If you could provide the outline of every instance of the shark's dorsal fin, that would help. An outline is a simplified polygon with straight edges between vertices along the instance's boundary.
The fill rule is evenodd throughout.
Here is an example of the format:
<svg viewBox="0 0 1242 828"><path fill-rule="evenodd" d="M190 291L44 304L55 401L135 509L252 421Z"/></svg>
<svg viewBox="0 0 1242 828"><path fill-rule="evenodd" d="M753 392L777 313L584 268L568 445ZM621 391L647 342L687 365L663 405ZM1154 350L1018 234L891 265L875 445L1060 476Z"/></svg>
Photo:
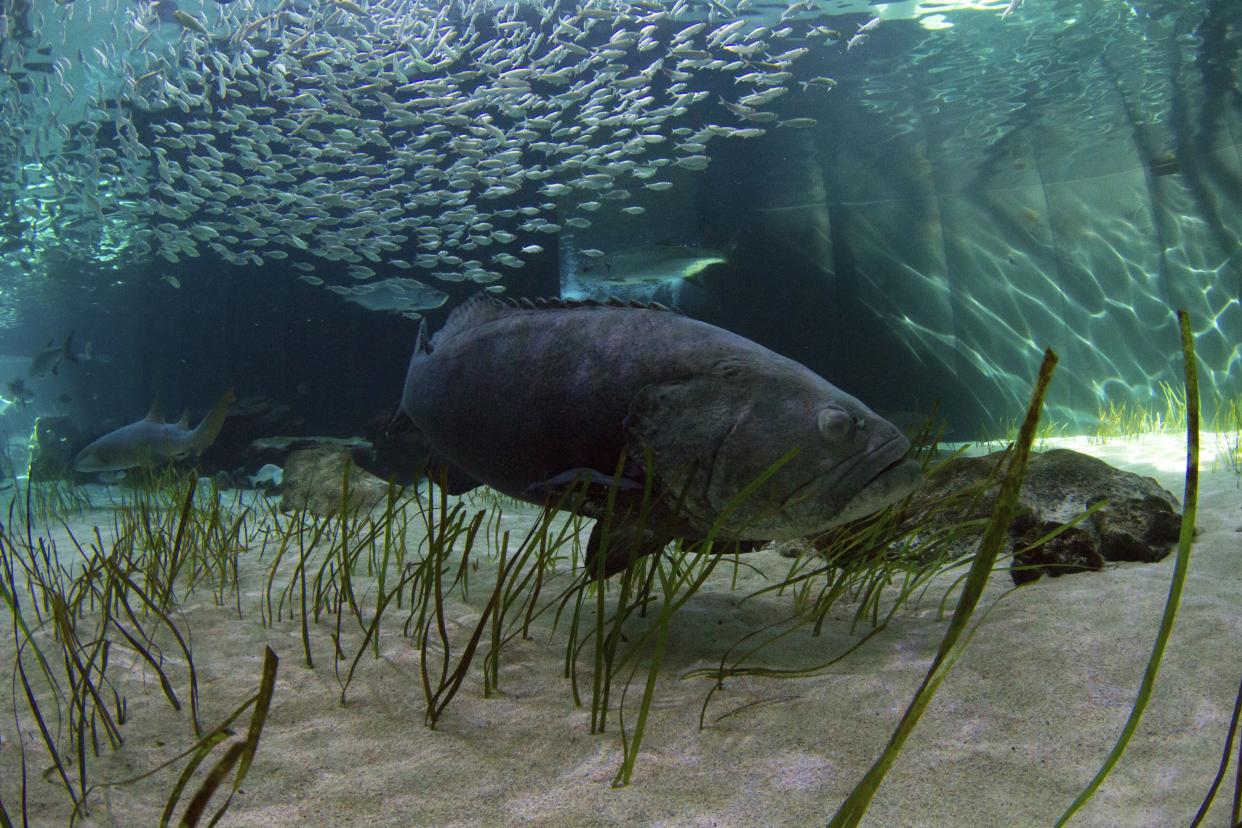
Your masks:
<svg viewBox="0 0 1242 828"><path fill-rule="evenodd" d="M611 297L605 300L587 299L580 300L555 298L501 298L485 292L479 292L452 311L443 326L430 340L430 347L434 348L444 339L458 334L464 331L514 312L551 309L633 308L681 314L679 309L669 307L657 302L646 303Z"/></svg>
<svg viewBox="0 0 1242 828"><path fill-rule="evenodd" d="M189 410L187 407L175 425L181 428L188 429L189 425Z"/></svg>
<svg viewBox="0 0 1242 828"><path fill-rule="evenodd" d="M157 394L144 420L152 421L162 423L163 421L163 411L161 402Z"/></svg>

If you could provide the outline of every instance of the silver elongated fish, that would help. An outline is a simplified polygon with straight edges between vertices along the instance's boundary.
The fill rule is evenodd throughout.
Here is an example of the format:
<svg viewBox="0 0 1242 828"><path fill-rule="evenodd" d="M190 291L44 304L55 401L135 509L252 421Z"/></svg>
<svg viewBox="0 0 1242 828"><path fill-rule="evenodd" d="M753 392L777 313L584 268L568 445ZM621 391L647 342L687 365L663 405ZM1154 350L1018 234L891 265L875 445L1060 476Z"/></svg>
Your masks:
<svg viewBox="0 0 1242 828"><path fill-rule="evenodd" d="M604 574L624 569L628 556L656 552L673 538L702 539L717 525L720 541L763 541L808 536L875 511L911 492L921 478L918 464L906 458L910 442L897 428L804 366L733 333L656 306L521 300L514 304L479 294L455 310L430 341L423 324L406 375L401 408L434 458L433 477L442 467L451 492L484 484L528 502L547 503L577 481L589 484L581 513L599 518L614 474L623 458ZM793 449L797 452L740 504L733 503L740 493ZM658 495L640 526L637 514L649 474ZM588 544L588 567L597 562L601 529L598 523Z"/></svg>
<svg viewBox="0 0 1242 828"><path fill-rule="evenodd" d="M231 387L223 394L195 428L190 429L185 415L176 423L161 422L154 409L144 418L103 435L80 451L73 462L75 471L86 473L124 470L137 467L149 467L194 455L198 456L214 442L219 433L235 396Z"/></svg>

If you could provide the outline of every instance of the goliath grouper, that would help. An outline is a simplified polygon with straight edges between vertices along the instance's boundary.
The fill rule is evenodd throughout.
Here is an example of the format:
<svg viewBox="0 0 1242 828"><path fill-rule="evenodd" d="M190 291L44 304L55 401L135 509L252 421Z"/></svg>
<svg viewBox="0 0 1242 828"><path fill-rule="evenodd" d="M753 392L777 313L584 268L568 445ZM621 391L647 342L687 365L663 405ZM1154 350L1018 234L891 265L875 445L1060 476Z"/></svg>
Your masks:
<svg viewBox="0 0 1242 828"><path fill-rule="evenodd" d="M919 465L906 457L910 443L897 428L804 366L740 336L659 306L549 300L508 302L481 293L454 310L441 330L428 340L424 321L406 375L401 407L441 471L451 494L486 484L510 496L537 504L552 502L576 482L586 481L586 499L576 507L585 516L600 517L621 458L604 575L623 569L634 556L656 552L672 539L700 540L715 532L714 539L753 548L758 542L806 537L871 513L911 492L921 479ZM736 496L793 450L797 452L745 499ZM657 493L640 526L639 513L648 474ZM598 522L588 544L587 566L596 566L602 525Z"/></svg>

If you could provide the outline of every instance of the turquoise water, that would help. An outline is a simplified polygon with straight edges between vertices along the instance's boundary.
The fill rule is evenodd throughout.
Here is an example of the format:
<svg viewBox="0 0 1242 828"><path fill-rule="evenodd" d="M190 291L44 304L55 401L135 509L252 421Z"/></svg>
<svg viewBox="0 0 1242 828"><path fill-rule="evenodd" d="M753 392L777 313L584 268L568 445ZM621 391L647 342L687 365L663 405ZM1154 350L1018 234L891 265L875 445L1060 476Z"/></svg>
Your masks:
<svg viewBox="0 0 1242 828"><path fill-rule="evenodd" d="M76 391L142 407L156 391L209 401L213 394L142 342L134 318L177 316L178 355L192 366L210 359L204 336L257 327L268 332L260 347L283 363L269 370L238 353L216 358L209 373L245 375L286 396L335 358L290 346L308 318L355 330L365 319L410 337L421 314L435 322L475 289L519 295L611 295L664 300L797 358L882 410L926 412L936 397L964 439L1016 418L1043 347L1062 355L1050 410L1070 431L1087 431L1106 403L1159 408L1162 382L1177 381L1174 308L1189 309L1198 334L1208 403L1237 394L1242 320L1240 296L1237 10L1224 2L1058 2L927 4L626 4L231 2L109 0L60 4L5 3L0 132L1 307L10 353L23 354L77 327L146 363L160 381L120 392L117 377ZM723 259L692 278L647 251L666 242ZM637 252L653 277L639 286L611 279L612 260ZM580 274L594 261L599 281L581 286Z"/></svg>
<svg viewBox="0 0 1242 828"><path fill-rule="evenodd" d="M109 375L35 387L44 412L66 391L74 417L99 417L83 398L139 410L157 393L207 406L223 382L252 379L253 390L323 412L350 372L339 363L370 352L375 382L322 428L347 433L389 399L421 314L437 325L459 301L480 288L515 296L590 295L659 300L741 332L805 363L882 411L927 411L936 399L963 440L1017 418L1042 348L1056 348L1063 362L1049 410L1069 431L1087 431L1107 404L1161 407L1161 383L1177 382L1174 308L1188 309L1196 326L1209 407L1238 393L1242 311L1239 307L1238 11L1229 3L1024 2L885 4L511 3L103 2L5 5L0 87L1 349L18 360L73 328L119 358ZM324 336L345 328L356 344L370 325L383 342L328 349ZM620 260L640 262L649 277L635 286ZM683 251L675 263L648 255L659 244ZM686 280L686 252L710 264Z"/></svg>
<svg viewBox="0 0 1242 828"><path fill-rule="evenodd" d="M1185 607L1147 730L1082 824L1177 824L1197 806L1217 763L1235 690L1237 488L1242 428L1242 5L1233 0L979 0L872 3L838 0L0 0L0 485L3 630L17 646L0 651L13 714L0 734L0 813L60 822L89 783L124 781L194 744L174 690L193 709L197 653L209 727L255 694L264 646L280 652L280 681L258 764L231 814L241 825L351 817L385 823L584 824L703 820L756 824L826 820L877 755L936 650L962 567L951 568L855 662L830 662L864 636L865 596L806 581L770 590L794 566L771 550L729 560L673 624L637 784L611 790L642 676L604 743L562 679L566 657L604 669L590 615L620 595L578 583L595 524L584 517L543 583L498 550L536 538L537 506L516 504L528 481L552 490L585 469L545 469L565 452L592 459L594 479L628 484L616 530L648 478L606 455L635 434L705 477L706 526L761 448L784 452L793 432L823 436L832 449L884 427L799 373L814 420L778 394L752 393L723 370L703 395L608 394L646 342L618 323L595 371L565 370L594 340L550 366L533 357L556 348L469 349L408 392L458 403L459 419L419 410L476 478L512 487L444 501L417 478L428 455L393 419L412 350L428 358L450 314L480 292L523 303L556 298L668 305L799 361L904 430L939 412L946 440L994 450L1013 438L1045 348L1060 355L1037 446L1070 445L1150 477L1182 497L1186 420L1176 310L1190 314L1202 387L1204 499ZM1059 814L1102 760L1131 704L1173 568L1170 559L1042 581L1010 598L1004 575L989 584L989 622L924 728L872 813L879 824L1043 824ZM820 635L790 638L783 668L826 664L811 680L782 686L731 680L704 731L701 692L681 675L746 648L754 632L796 620L819 589L843 601ZM467 663L494 585L507 575L528 591L536 638L511 636L502 691L475 666L441 731L427 729L437 661ZM96 823L156 822L178 769L89 794ZM273 497L297 463L301 502L336 503L344 474L387 512L325 518ZM145 451L71 468L84 445L114 434L175 434ZM474 561L427 529L479 509ZM189 447L194 457L160 483L116 467ZM513 308L478 301L456 324L469 335ZM661 610L607 641L640 651ZM520 453L495 435L537 434L551 449ZM771 513L816 505L799 482ZM567 418L566 386L600 393ZM74 675L113 693L79 704ZM589 415L648 406L612 429ZM110 751L108 713L133 720ZM389 478L412 484L398 508L385 495ZM878 509L907 492L897 484L864 501ZM812 482L847 465L811 439L827 455ZM448 611L426 583L453 580ZM482 399L460 403L464 365ZM325 454L291 461L291 449L314 443ZM863 489L900 463L885 454ZM341 670L360 667L347 706ZM568 600L573 631L550 620ZM38 706L63 718L39 732ZM61 660L37 665L36 646Z"/></svg>

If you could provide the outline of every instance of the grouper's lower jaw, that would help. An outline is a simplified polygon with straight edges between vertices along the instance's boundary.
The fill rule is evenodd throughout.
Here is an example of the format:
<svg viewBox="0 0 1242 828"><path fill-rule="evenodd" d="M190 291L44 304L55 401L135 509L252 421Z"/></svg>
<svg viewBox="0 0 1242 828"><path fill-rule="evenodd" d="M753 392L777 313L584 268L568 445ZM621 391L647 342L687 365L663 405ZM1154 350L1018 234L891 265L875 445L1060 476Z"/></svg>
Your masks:
<svg viewBox="0 0 1242 828"><path fill-rule="evenodd" d="M853 497L833 520L834 526L867 516L901 499L915 490L922 481L921 465L916 461L909 459L899 459L883 469L874 477Z"/></svg>

